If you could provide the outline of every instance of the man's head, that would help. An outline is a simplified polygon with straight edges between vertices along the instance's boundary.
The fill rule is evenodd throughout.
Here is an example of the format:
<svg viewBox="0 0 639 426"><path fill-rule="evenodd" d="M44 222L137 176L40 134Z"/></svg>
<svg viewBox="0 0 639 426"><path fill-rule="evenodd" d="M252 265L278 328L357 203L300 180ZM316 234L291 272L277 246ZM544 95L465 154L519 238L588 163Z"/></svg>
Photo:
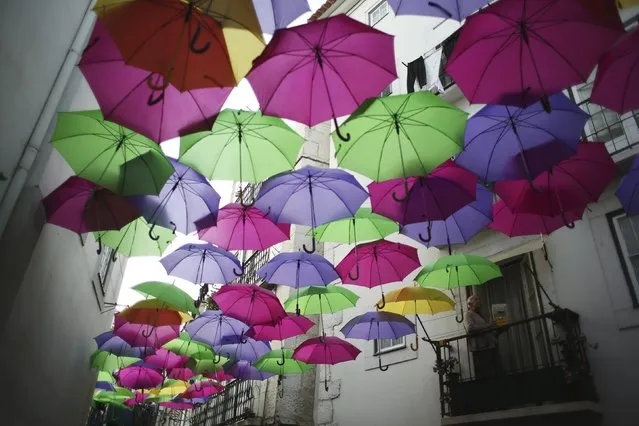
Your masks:
<svg viewBox="0 0 639 426"><path fill-rule="evenodd" d="M480 295L474 294L467 299L467 306L468 310L474 312L478 312L481 308L481 300L479 296Z"/></svg>

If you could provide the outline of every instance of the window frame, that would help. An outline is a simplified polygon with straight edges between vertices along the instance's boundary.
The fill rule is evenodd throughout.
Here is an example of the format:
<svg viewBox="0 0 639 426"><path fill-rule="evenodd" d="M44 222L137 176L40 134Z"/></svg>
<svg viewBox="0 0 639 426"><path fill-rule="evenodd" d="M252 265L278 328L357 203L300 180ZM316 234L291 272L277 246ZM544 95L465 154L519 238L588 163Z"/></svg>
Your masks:
<svg viewBox="0 0 639 426"><path fill-rule="evenodd" d="M96 273L102 294L104 296L108 290L109 279L112 268L112 256L115 250L108 246L102 245L102 250L98 258L97 269Z"/></svg>
<svg viewBox="0 0 639 426"><path fill-rule="evenodd" d="M634 274L630 268L629 263L629 256L626 249L622 245L623 236L620 228L618 222L620 218L627 218L628 216L622 208L608 213L606 215L614 245L622 268L622 270L630 296L632 302L633 308L638 309L639 307L639 299L637 293L637 289L639 286L639 277L635 276L633 281Z"/></svg>
<svg viewBox="0 0 639 426"><path fill-rule="evenodd" d="M382 0L369 10L367 15L368 21L368 25L372 27L373 27L387 16L390 12L390 6L386 0ZM382 15L377 20L373 22L373 14L384 6L385 5L386 7L386 12Z"/></svg>
<svg viewBox="0 0 639 426"><path fill-rule="evenodd" d="M393 93L393 83L391 82L388 86L384 88L380 95L380 97L384 97L391 96Z"/></svg>
<svg viewBox="0 0 639 426"><path fill-rule="evenodd" d="M385 354L392 352L398 351L406 348L406 340L405 336L400 337L402 343L397 344L384 348L379 349L380 341L383 340L395 340L393 339L377 339L373 340L373 353L375 356Z"/></svg>

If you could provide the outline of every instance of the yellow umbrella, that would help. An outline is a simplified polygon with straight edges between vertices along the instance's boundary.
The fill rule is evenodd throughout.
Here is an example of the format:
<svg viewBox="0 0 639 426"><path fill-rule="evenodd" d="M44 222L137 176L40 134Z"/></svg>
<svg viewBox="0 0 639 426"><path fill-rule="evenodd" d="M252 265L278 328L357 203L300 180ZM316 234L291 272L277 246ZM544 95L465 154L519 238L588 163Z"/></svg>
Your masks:
<svg viewBox="0 0 639 426"><path fill-rule="evenodd" d="M620 10L621 9L626 8L630 8L634 6L639 6L639 0L617 0L617 4Z"/></svg>
<svg viewBox="0 0 639 426"><path fill-rule="evenodd" d="M156 299L147 299L138 302L125 309L119 313L119 317L124 319L131 323L153 325L151 326L174 325L178 325L193 319L188 313L181 312L166 302Z"/></svg>
<svg viewBox="0 0 639 426"><path fill-rule="evenodd" d="M188 382L180 380L173 379L169 379L165 381L164 386L149 390L149 394L153 396L174 396L184 392L190 386Z"/></svg>

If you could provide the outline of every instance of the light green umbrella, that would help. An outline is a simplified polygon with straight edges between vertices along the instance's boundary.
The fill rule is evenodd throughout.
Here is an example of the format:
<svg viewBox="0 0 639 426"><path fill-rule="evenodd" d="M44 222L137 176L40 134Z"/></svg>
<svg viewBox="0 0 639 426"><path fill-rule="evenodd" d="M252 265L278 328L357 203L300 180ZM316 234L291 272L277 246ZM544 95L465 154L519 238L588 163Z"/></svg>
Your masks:
<svg viewBox="0 0 639 426"><path fill-rule="evenodd" d="M113 391L106 391L102 390L94 392L93 401L106 403L115 402L123 402L128 399L134 397L134 393L130 390L126 388L115 386Z"/></svg>
<svg viewBox="0 0 639 426"><path fill-rule="evenodd" d="M186 356L196 359L214 359L215 354L212 348L207 344L194 340L185 332L181 332L179 336L163 345L164 348L179 355Z"/></svg>
<svg viewBox="0 0 639 426"><path fill-rule="evenodd" d="M203 374L206 373L213 373L223 369L224 364L230 360L224 356L217 355L216 359L192 359L187 362L186 366L191 369L195 373Z"/></svg>
<svg viewBox="0 0 639 426"><path fill-rule="evenodd" d="M272 350L264 355L253 364L256 368L262 371L281 375L290 374L300 374L313 368L313 366L292 358L293 352L293 349L282 349Z"/></svg>
<svg viewBox="0 0 639 426"><path fill-rule="evenodd" d="M132 289L146 296L149 296L165 302L174 306L184 312L190 312L194 314L198 314L198 311L194 304L193 298L187 293L172 284L152 281L154 282L146 282L133 286Z"/></svg>
<svg viewBox="0 0 639 426"><path fill-rule="evenodd" d="M210 131L196 133L180 138L180 161L190 166L209 178L254 183L260 182L278 173L293 169L304 139L279 118L262 115L260 112L254 112L228 109L221 112L216 119Z"/></svg>
<svg viewBox="0 0 639 426"><path fill-rule="evenodd" d="M461 287L479 285L491 280L502 276L499 266L482 257L473 255L461 254L440 257L438 260L422 269L414 280L424 287L432 287L444 289L452 289Z"/></svg>
<svg viewBox="0 0 639 426"><path fill-rule="evenodd" d="M131 222L119 230L103 231L94 233L95 239L128 257L143 256L161 256L168 245L175 239L176 235L170 230L157 225L153 227L154 234L160 237L157 240L149 238L149 231L151 227L144 218L141 217Z"/></svg>
<svg viewBox="0 0 639 426"><path fill-rule="evenodd" d="M141 361L141 359L133 357L117 356L108 352L100 350L95 350L90 357L90 365L94 368L111 373L116 370L120 369Z"/></svg>
<svg viewBox="0 0 639 426"><path fill-rule="evenodd" d="M115 383L115 379L111 373L107 371L99 371L98 373L97 380L95 381L100 382Z"/></svg>
<svg viewBox="0 0 639 426"><path fill-rule="evenodd" d="M104 119L100 111L90 111L66 112L59 113L55 131L51 142L69 164L77 175L93 182L123 196L142 195L157 195L174 170L158 144L147 138L117 124Z"/></svg>
<svg viewBox="0 0 639 426"><path fill-rule="evenodd" d="M334 132L333 137L339 166L356 172L378 181L426 175L452 156L460 152L464 146L464 136L467 118L466 113L429 92L417 92L411 94L368 99L341 126L341 131L352 134L349 142L342 141Z"/></svg>
<svg viewBox="0 0 639 426"><path fill-rule="evenodd" d="M318 241L352 244L357 244L361 242L377 240L382 239L391 234L399 231L399 225L390 219L372 212L371 208L360 208L352 218L345 218L330 222L312 229L306 234L310 236L314 235Z"/></svg>
<svg viewBox="0 0 639 426"><path fill-rule="evenodd" d="M285 301L284 307L287 312L296 312L297 302L299 305L301 314L306 315L338 312L355 306L359 297L353 292L343 287L332 284L325 287L313 286L302 288L299 292L299 296L295 296L291 297Z"/></svg>

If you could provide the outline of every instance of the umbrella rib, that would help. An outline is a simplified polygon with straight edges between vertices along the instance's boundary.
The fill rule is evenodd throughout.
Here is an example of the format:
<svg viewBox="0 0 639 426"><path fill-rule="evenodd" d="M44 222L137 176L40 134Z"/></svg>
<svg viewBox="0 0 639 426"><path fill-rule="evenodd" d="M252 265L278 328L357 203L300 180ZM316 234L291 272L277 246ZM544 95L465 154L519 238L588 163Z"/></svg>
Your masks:
<svg viewBox="0 0 639 426"><path fill-rule="evenodd" d="M577 76L583 80L587 80L588 76L583 76L574 66L559 50L540 35L532 28L530 28L530 31L536 39L546 46L551 50L567 64ZM532 49L528 49L532 59L534 64L534 59L532 55ZM538 73L537 65L535 65L536 72ZM543 87L540 80L540 86L541 84L543 89Z"/></svg>

